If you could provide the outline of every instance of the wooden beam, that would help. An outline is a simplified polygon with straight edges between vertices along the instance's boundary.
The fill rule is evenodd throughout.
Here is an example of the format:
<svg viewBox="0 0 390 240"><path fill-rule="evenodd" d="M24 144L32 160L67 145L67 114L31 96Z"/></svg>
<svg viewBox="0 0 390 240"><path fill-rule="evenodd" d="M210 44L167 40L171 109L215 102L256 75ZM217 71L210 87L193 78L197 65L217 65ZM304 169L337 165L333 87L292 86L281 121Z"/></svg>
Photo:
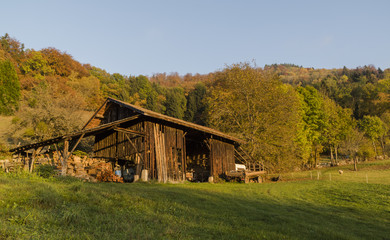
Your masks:
<svg viewBox="0 0 390 240"><path fill-rule="evenodd" d="M100 132L108 129L117 127L118 126L123 123L134 120L140 117L140 115L136 115L134 116L133 116L116 121L101 125L95 128L88 129L84 130L74 133L50 139L40 142L34 144L30 144L12 149L8 150L11 152L19 152L35 148L42 146L45 146L60 142L66 139L78 137L84 134L87 136L95 135Z"/></svg>
<svg viewBox="0 0 390 240"><path fill-rule="evenodd" d="M235 153L237 153L245 163L246 165L248 163L242 155L240 154L238 150L237 151L235 147L234 149Z"/></svg>
<svg viewBox="0 0 390 240"><path fill-rule="evenodd" d="M136 154L139 154L142 162L143 162L143 158L136 147L127 134L126 133L124 134L132 146L136 152Z"/></svg>
<svg viewBox="0 0 390 240"><path fill-rule="evenodd" d="M85 133L83 133L79 138L68 155L68 157L72 154L80 142L83 137L84 137Z"/></svg>
<svg viewBox="0 0 390 240"><path fill-rule="evenodd" d="M205 138L204 142L207 147L210 152L211 150L211 146L210 142L206 139Z"/></svg>
<svg viewBox="0 0 390 240"><path fill-rule="evenodd" d="M147 135L146 134L142 132L134 130L117 127L112 128L116 131L126 133L138 135L143 136Z"/></svg>

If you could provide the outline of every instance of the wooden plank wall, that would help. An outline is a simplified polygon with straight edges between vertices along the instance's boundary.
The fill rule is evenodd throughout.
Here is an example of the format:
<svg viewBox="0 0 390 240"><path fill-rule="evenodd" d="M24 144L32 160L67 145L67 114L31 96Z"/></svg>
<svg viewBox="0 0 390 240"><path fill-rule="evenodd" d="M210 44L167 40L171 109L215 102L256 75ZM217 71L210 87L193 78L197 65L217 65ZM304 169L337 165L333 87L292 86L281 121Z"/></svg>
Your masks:
<svg viewBox="0 0 390 240"><path fill-rule="evenodd" d="M184 131L156 122L145 121L126 127L129 129L146 133L145 137L140 136L133 134L128 134L136 149L133 146L128 140L124 133L111 130L96 136L94 147L94 154L95 158L110 160L120 160L135 161L135 159L142 159L142 169L149 169L149 179L156 179L160 182L165 182L170 181L172 182L185 180L186 164L186 143ZM235 169L234 160L234 145L215 139L209 139L210 151L204 146L200 144L198 148L194 150L189 150L189 158L192 163L192 157L197 163L200 159L209 160L206 164L198 164L201 168L199 171L207 170L215 177ZM208 154L207 159L203 155Z"/></svg>
<svg viewBox="0 0 390 240"><path fill-rule="evenodd" d="M219 140L213 139L209 139L211 148L210 154L211 170L212 174L214 177L219 176L223 174L228 171L234 170L235 168L234 151L234 145Z"/></svg>
<svg viewBox="0 0 390 240"><path fill-rule="evenodd" d="M103 114L104 118L101 122L101 124L109 123L112 122L136 115L136 113L130 109L125 107L122 107L121 105L114 103L108 103L108 105Z"/></svg>
<svg viewBox="0 0 390 240"><path fill-rule="evenodd" d="M129 141L123 132L119 132L112 130L110 130L101 134L95 136L94 153L94 157L109 160L118 160L116 159L128 160L132 157L137 153L143 154L144 150L144 146L142 138L143 137L132 134L127 134L137 148L135 150L133 146ZM142 122L133 125L127 128L128 129L135 130L143 133L143 126Z"/></svg>
<svg viewBox="0 0 390 240"><path fill-rule="evenodd" d="M146 155L147 163L145 167L149 170L149 174L152 179L156 179L161 182L173 181L183 181L185 176L185 138L183 130L170 127L159 123L149 122L145 122L146 136Z"/></svg>
<svg viewBox="0 0 390 240"><path fill-rule="evenodd" d="M149 179L156 179L161 182L168 182L183 181L185 178L185 138L183 130L178 129L157 123L143 121L126 128L145 133L145 137L138 136L133 134L127 134L136 147L135 150L123 132L118 132L111 130L96 136L94 147L94 158L110 160L123 160L134 161L136 154L140 154L142 160L142 169L149 169Z"/></svg>
<svg viewBox="0 0 390 240"><path fill-rule="evenodd" d="M108 102L99 109L95 116L88 124L85 128L86 129L93 128L98 126L104 124L130 117L137 114L133 111L132 110L125 107L120 106L119 104Z"/></svg>

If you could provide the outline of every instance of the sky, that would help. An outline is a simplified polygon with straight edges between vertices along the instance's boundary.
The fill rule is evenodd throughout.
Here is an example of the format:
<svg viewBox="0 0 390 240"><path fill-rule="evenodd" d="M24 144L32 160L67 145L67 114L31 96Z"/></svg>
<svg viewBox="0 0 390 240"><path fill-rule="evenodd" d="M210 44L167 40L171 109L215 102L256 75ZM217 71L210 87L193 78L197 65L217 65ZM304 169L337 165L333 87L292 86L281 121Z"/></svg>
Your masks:
<svg viewBox="0 0 390 240"><path fill-rule="evenodd" d="M242 62L255 62L257 66L262 67L267 64L282 63L290 63L305 67L324 68L353 68L371 64L382 69L390 68L390 13L390 1L371 0L360 1L334 0L280 0L268 1L256 0L145 0L141 1L101 0L24 0L2 1L0 19L0 36L7 34L25 44L25 48L38 50L49 47L54 47L73 56L75 60L101 68L111 73L119 73L125 75L145 75L150 76L156 73L165 73L177 72L182 75L189 73L198 73L203 74L220 70L229 65Z"/></svg>

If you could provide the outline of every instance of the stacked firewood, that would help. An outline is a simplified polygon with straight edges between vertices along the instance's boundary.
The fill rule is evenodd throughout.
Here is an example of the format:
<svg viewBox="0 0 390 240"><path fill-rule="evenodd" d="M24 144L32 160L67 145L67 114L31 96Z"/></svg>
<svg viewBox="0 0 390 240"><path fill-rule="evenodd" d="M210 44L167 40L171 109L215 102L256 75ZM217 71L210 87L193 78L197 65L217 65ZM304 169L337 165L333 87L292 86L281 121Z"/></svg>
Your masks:
<svg viewBox="0 0 390 240"><path fill-rule="evenodd" d="M122 177L115 175L113 171L111 170L104 169L100 171L99 171L96 179L100 182L118 182L122 183L124 182Z"/></svg>
<svg viewBox="0 0 390 240"><path fill-rule="evenodd" d="M93 159L86 157L81 158L77 156L73 156L68 159L68 167L67 171L68 175L72 176L89 181L94 182L98 181L103 182L123 182L123 178L119 177L120 176L115 175L111 164L104 161L100 161L96 159Z"/></svg>
<svg viewBox="0 0 390 240"><path fill-rule="evenodd" d="M86 167L90 164L87 163L89 162L87 157L79 158L81 157L75 156L74 155L70 157L67 162L67 175L75 177L89 181L96 181L93 176L90 176L87 171Z"/></svg>

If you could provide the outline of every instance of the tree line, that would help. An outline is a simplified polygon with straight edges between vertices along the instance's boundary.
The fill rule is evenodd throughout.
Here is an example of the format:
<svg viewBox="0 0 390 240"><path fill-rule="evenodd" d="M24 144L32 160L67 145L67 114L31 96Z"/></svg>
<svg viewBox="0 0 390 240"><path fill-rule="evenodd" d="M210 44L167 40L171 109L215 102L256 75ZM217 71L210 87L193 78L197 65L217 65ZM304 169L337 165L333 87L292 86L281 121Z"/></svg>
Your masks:
<svg viewBox="0 0 390 240"><path fill-rule="evenodd" d="M227 66L222 70L207 74L188 74L181 76L176 73L161 73L150 76L127 76L117 73L111 74L100 68L77 62L71 55L53 48L39 50L27 49L17 40L6 34L0 38L0 114L14 116L8 138L11 144L24 143L41 140L79 130L83 123L82 119L88 112L93 111L102 103L105 97L111 97L180 119L215 128L240 138L246 142L243 146L253 158L263 163L272 172L311 168L318 166L320 154L328 154L332 164L337 164L341 155L355 160L384 157L390 152L388 146L390 123L390 69L382 70L369 65L353 69L321 69L305 68L291 64L281 64L267 65L261 68L249 63L241 63Z"/></svg>

